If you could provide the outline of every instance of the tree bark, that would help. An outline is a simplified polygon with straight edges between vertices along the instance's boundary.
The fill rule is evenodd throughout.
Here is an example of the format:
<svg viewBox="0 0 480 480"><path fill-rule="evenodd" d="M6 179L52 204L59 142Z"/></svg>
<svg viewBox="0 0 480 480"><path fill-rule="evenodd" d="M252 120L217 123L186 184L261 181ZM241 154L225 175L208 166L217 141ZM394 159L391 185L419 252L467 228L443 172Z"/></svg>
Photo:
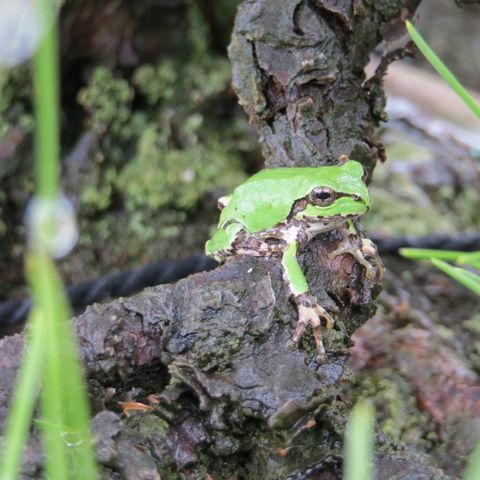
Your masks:
<svg viewBox="0 0 480 480"><path fill-rule="evenodd" d="M413 14L420 0L366 2L305 0L245 0L239 8L229 51L233 67L233 84L241 104L258 130L267 166L318 166L337 163L340 155L346 155L363 163L368 172L372 171L376 160L383 157L383 149L374 139L374 129L384 117L385 100L380 81L365 84L364 69L374 48L392 31L404 32L402 20Z"/></svg>

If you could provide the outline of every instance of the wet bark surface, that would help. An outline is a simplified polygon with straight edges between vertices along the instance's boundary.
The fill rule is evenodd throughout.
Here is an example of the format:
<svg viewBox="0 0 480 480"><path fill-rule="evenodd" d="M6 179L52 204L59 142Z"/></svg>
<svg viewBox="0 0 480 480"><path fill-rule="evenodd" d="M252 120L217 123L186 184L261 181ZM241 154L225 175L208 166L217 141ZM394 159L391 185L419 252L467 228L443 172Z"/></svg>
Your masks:
<svg viewBox="0 0 480 480"><path fill-rule="evenodd" d="M147 479L166 478L222 478L274 479L341 478L342 437L350 406L342 391L342 384L348 377L347 354L353 317L359 323L369 312L370 297L366 293L345 304L345 313L339 316L335 330L325 337L330 362L321 366L316 363L313 341L308 337L297 352L285 348L295 322L294 307L288 300L280 268L276 262L249 258L238 258L212 272L197 274L173 284L152 288L134 297L119 300L106 305L95 305L73 321L86 371L94 415L93 426L97 454L103 478ZM376 455L377 479L392 479L401 474L408 478L449 478L433 465L428 456L407 451L391 453L384 446ZM8 401L24 345L23 337L16 335L0 340L2 367L0 374L0 425L4 423ZM25 453L23 478L41 478L42 455L36 429ZM366 350L374 357L385 342L377 337L371 340L364 334L356 351ZM370 359L356 353L356 357L364 360L363 369Z"/></svg>
<svg viewBox="0 0 480 480"><path fill-rule="evenodd" d="M194 275L173 285L159 286L134 297L120 300L107 305L91 307L73 322L87 374L95 416L93 422L98 454L106 479L110 468L125 478L159 478L153 473L172 470L173 478L202 478L202 472L211 473L216 479L239 473L239 478L286 478L311 463L321 464L326 456L334 450L338 454L345 416L338 416L338 411L346 411L346 406L337 399L347 357L346 350L353 327L349 318L354 314L356 322L361 323L371 314L371 298L369 288L345 301L343 313L339 315L336 327L325 339L330 361L324 365L316 364L314 341L308 337L298 351L288 351L286 344L292 333L296 316L284 284L278 262L246 258L233 260L212 272ZM0 377L3 402L0 421L4 422L7 402L19 361L23 340L19 335L2 339L1 347L4 363ZM280 453L306 430L312 444L305 447L305 455L283 457ZM42 456L38 454L27 457L25 471L40 471ZM331 275L334 265L324 271L324 276ZM328 464L338 469L338 461Z"/></svg>

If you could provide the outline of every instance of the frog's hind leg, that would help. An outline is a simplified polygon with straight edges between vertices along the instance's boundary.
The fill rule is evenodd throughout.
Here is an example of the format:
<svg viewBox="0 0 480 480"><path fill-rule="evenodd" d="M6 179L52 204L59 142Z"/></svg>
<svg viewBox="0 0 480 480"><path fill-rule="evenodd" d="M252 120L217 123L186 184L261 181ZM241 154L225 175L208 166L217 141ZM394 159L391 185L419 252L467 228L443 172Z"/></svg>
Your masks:
<svg viewBox="0 0 480 480"><path fill-rule="evenodd" d="M298 314L298 320L296 328L287 346L292 349L297 348L303 336L308 325L312 326L317 352L317 363L325 363L327 359L322 337L321 318L325 320L327 329L331 329L334 323L333 319L324 308L320 306L309 292L308 285L296 257L297 249L297 245L292 242L285 251L282 258L282 263L286 280L297 306Z"/></svg>

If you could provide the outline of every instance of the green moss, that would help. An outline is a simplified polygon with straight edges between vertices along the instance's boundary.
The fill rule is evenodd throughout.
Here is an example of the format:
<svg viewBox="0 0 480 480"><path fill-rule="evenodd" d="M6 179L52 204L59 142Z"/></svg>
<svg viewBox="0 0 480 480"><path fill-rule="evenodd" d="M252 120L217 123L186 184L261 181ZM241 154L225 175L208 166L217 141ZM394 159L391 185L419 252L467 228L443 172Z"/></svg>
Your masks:
<svg viewBox="0 0 480 480"><path fill-rule="evenodd" d="M450 188L448 201L450 205L453 205L457 216L457 220L460 230L467 230L465 229L478 230L480 227L480 216L478 213L480 209L480 197L478 187L472 186L473 187L466 188L459 192L456 192Z"/></svg>
<svg viewBox="0 0 480 480"><path fill-rule="evenodd" d="M127 424L135 428L142 437L149 438L154 435L162 437L165 436L170 427L169 423L165 420L153 414L139 411L135 413L135 412L128 417Z"/></svg>
<svg viewBox="0 0 480 480"><path fill-rule="evenodd" d="M160 469L160 475L162 480L185 480L189 478L190 476L187 477L186 475L181 472L180 472L175 468L169 467L165 467ZM207 478L205 477L199 477L202 478Z"/></svg>
<svg viewBox="0 0 480 480"><path fill-rule="evenodd" d="M471 332L477 335L480 335L480 313L476 313L469 319L462 322L462 326L464 327Z"/></svg>
<svg viewBox="0 0 480 480"><path fill-rule="evenodd" d="M228 25L232 23L239 4L241 3L241 0L223 0L219 2L217 0L215 7L214 14L221 24L226 24Z"/></svg>
<svg viewBox="0 0 480 480"><path fill-rule="evenodd" d="M470 364L475 371L479 372L480 370L480 341L476 341L473 345L474 351L468 355L468 359Z"/></svg>
<svg viewBox="0 0 480 480"><path fill-rule="evenodd" d="M0 149L2 153L0 164L0 180L2 184L0 191L0 239L7 239L7 230L15 217L12 211L17 203L24 202L23 195L31 193L32 189L30 163L31 155L23 152L19 155L17 151L24 138L28 138L33 128L33 118L31 114L31 102L29 97L31 88L29 70L28 66L22 65L9 69L0 68ZM3 251L7 252L11 249L3 247ZM10 256L6 264L12 260ZM23 170L27 171L25 176Z"/></svg>
<svg viewBox="0 0 480 480"><path fill-rule="evenodd" d="M20 127L26 131L31 131L33 127L33 119L30 109L30 101L29 97L30 91L30 78L29 69L25 64L11 69L0 69L0 141L7 137L14 127ZM0 168L0 179L1 177L1 166Z"/></svg>
<svg viewBox="0 0 480 480"><path fill-rule="evenodd" d="M431 420L427 414L418 410L412 388L402 377L386 369L376 371L373 375L369 374L363 375L357 374L358 381L355 387L353 397L349 399L354 402L358 398L369 398L375 406L377 426L382 432L390 445L405 445L413 447L418 451L427 450L432 446L432 442L438 441L435 435L427 438L424 433L431 431Z"/></svg>
<svg viewBox="0 0 480 480"><path fill-rule="evenodd" d="M194 59L204 59L208 57L208 52L210 41L210 33L201 13L199 3L195 0L190 3L187 15L189 24L188 35L189 43L192 49L191 54Z"/></svg>
<svg viewBox="0 0 480 480"><path fill-rule="evenodd" d="M375 7L380 14L387 19L389 19L398 13L399 9L399 2L396 0L388 0L381 2L376 2Z"/></svg>
<svg viewBox="0 0 480 480"><path fill-rule="evenodd" d="M362 219L369 231L384 231L387 227L389 232L401 235L427 235L437 231L455 233L455 228L449 220L427 195L420 189L406 179L396 178L383 187L371 186L370 191L374 202L371 211Z"/></svg>
<svg viewBox="0 0 480 480"><path fill-rule="evenodd" d="M216 211L216 197L228 192L244 179L244 157L258 150L256 140L248 129L246 119L233 98L228 97L231 67L225 55L214 53L210 46L209 29L195 1L188 6L186 18L189 23L188 35L184 36L185 46L178 51L187 52L186 56L164 56L156 63L139 65L130 75L113 72L102 66L93 69L87 86L78 93L78 100L86 113L85 124L98 136L98 147L84 172L78 195L82 217L96 219L95 223L81 222L89 231L80 242L86 246L102 238L104 242L111 238L118 239L110 248L121 254L121 248L127 248L130 257L148 252L157 258L167 258L182 244L192 250L201 249L206 237L206 230L198 229L192 231L197 240L185 237L186 223L194 223L200 212L209 222ZM156 253L152 252L152 242L155 238ZM117 223L122 221L120 236Z"/></svg>
<svg viewBox="0 0 480 480"><path fill-rule="evenodd" d="M201 479L208 478L207 475L210 475L211 478L215 480L232 480L236 478L246 478L243 470L239 468L238 456L234 456L229 458L216 458L211 455L211 453L207 454L200 453L200 459L199 466L195 468L195 477Z"/></svg>
<svg viewBox="0 0 480 480"><path fill-rule="evenodd" d="M156 66L152 65L144 65L136 69L132 79L133 83L141 94L144 95L150 105L155 105L161 100L169 102L175 97L176 89L176 83L178 79L177 71L174 62L167 60Z"/></svg>
<svg viewBox="0 0 480 480"><path fill-rule="evenodd" d="M238 159L226 156L220 144L213 143L209 144L195 143L183 149L168 148L164 132L155 126L149 126L140 138L136 156L121 172L117 179L116 186L122 193L128 210L134 211L140 208L145 208L154 210L165 207L171 207L179 209L192 209L205 193L215 188L228 189L232 188L241 178L238 172L229 173L241 164ZM197 129L201 126L202 118L200 114L193 114L186 118L183 132L186 137L194 137Z"/></svg>
<svg viewBox="0 0 480 480"><path fill-rule="evenodd" d="M130 85L125 79L119 78L115 78L113 73L105 67L97 67L93 72L89 82L88 86L80 90L78 94L78 101L89 114L88 120L88 124L91 129L102 133L108 131L121 138L128 138L131 132L128 127L128 123L131 118L131 102L134 95L134 91Z"/></svg>

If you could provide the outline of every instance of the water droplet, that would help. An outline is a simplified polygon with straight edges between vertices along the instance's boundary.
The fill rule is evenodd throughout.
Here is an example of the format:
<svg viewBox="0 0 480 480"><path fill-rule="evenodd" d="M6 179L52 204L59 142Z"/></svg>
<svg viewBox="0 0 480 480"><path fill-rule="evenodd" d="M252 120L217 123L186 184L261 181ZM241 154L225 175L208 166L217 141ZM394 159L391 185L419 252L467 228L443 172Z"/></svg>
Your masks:
<svg viewBox="0 0 480 480"><path fill-rule="evenodd" d="M32 56L45 29L46 25L42 25L41 16L38 9L38 0L0 0L0 66L11 67L16 65L26 60ZM57 10L59 2L51 0L51 6ZM50 19L55 18L50 15Z"/></svg>
<svg viewBox="0 0 480 480"><path fill-rule="evenodd" d="M61 195L55 199L46 199L34 197L28 206L26 214L26 218L29 246L36 248L44 248L53 258L61 258L68 254L75 245L78 239L78 233L77 224L73 207L66 197Z"/></svg>
<svg viewBox="0 0 480 480"><path fill-rule="evenodd" d="M84 440L84 438L79 433L75 432L61 432L61 436L65 443L68 447L77 447L83 444Z"/></svg>

